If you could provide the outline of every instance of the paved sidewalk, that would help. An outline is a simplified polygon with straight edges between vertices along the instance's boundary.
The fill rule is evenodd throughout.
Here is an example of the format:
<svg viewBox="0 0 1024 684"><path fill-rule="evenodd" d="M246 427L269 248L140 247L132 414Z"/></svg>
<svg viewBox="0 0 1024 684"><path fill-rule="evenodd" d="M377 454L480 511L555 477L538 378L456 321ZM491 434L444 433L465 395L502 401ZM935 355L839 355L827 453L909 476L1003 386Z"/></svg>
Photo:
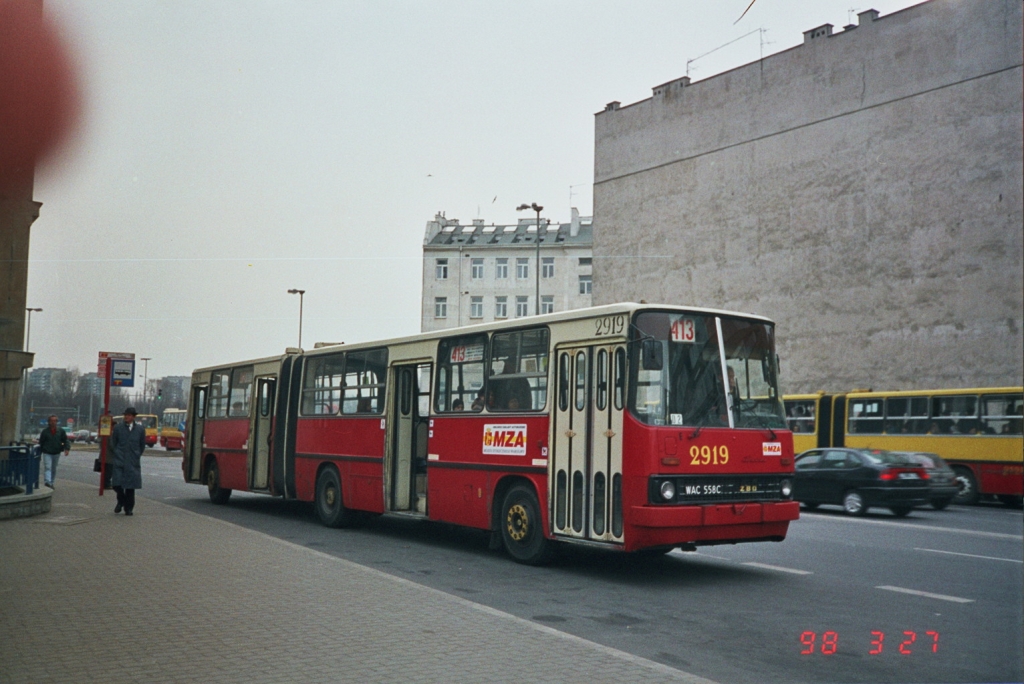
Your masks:
<svg viewBox="0 0 1024 684"><path fill-rule="evenodd" d="M54 492L50 514L0 522L0 683L81 682L240 682L246 684L293 682L630 682L673 681L705 684L707 680L340 559L254 531L139 497L133 518L113 514L114 493L99 497L96 488L62 479Z"/></svg>

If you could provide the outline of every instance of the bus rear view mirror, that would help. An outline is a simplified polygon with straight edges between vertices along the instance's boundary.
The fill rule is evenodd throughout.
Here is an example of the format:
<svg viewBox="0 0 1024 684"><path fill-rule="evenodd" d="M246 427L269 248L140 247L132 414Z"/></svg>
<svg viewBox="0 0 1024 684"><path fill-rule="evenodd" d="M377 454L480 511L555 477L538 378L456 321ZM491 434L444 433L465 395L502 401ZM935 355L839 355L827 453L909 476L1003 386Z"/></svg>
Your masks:
<svg viewBox="0 0 1024 684"><path fill-rule="evenodd" d="M652 338L648 338L641 341L641 365L643 370L652 371L658 371L663 369L663 349L660 342Z"/></svg>

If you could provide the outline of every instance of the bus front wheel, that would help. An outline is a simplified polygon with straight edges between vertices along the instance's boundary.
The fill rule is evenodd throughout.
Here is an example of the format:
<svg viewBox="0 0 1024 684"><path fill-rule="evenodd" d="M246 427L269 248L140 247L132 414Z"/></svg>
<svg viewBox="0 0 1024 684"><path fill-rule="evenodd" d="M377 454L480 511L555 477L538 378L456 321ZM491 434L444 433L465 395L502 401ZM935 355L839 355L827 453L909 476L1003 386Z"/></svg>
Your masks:
<svg viewBox="0 0 1024 684"><path fill-rule="evenodd" d="M555 548L553 542L545 538L541 521L540 508L532 489L524 485L516 485L509 490L504 499L499 522L505 549L516 562L531 565L541 565L549 562L553 559Z"/></svg>
<svg viewBox="0 0 1024 684"><path fill-rule="evenodd" d="M219 471L217 465L216 460L211 460L207 468L206 479L210 499L214 504L221 505L226 504L230 497L232 490L221 487L219 479Z"/></svg>
<svg viewBox="0 0 1024 684"><path fill-rule="evenodd" d="M955 469L955 478L959 488L959 492L954 499L954 503L961 505L973 505L977 503L980 497L976 479L972 471L967 468L960 467Z"/></svg>
<svg viewBox="0 0 1024 684"><path fill-rule="evenodd" d="M344 507L340 478L337 471L332 467L326 467L317 478L315 497L315 507L318 518L325 526L334 528L343 527L351 524L352 512Z"/></svg>

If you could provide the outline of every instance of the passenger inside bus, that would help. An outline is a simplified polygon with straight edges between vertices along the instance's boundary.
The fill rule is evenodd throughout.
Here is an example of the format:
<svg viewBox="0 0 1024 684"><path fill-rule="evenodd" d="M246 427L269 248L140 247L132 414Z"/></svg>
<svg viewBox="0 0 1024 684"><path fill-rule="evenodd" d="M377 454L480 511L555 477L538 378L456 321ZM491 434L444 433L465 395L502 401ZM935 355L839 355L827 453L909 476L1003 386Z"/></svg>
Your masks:
<svg viewBox="0 0 1024 684"><path fill-rule="evenodd" d="M461 398L457 398L452 402L451 411L464 411L464 403Z"/></svg>

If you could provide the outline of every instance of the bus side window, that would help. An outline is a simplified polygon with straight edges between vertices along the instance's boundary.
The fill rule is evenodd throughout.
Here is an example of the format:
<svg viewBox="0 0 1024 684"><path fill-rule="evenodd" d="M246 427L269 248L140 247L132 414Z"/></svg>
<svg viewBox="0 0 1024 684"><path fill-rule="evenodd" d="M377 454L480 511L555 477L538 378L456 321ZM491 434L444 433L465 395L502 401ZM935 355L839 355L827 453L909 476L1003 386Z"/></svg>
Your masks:
<svg viewBox="0 0 1024 684"><path fill-rule="evenodd" d="M563 351L560 355L559 364L559 409L564 412L568 410L569 400L569 355Z"/></svg>
<svg viewBox="0 0 1024 684"><path fill-rule="evenodd" d="M1022 407L1024 407L1024 397L1018 393L1014 395L990 395L981 397L981 432L985 434L1008 435L1017 435L1022 434Z"/></svg>
<svg viewBox="0 0 1024 684"><path fill-rule="evenodd" d="M437 386L435 390L435 411L440 412L462 411L479 412L486 407L491 410L494 404L494 396L485 393L485 362L487 355L488 340L486 334L456 337L441 340L438 346L438 359Z"/></svg>

